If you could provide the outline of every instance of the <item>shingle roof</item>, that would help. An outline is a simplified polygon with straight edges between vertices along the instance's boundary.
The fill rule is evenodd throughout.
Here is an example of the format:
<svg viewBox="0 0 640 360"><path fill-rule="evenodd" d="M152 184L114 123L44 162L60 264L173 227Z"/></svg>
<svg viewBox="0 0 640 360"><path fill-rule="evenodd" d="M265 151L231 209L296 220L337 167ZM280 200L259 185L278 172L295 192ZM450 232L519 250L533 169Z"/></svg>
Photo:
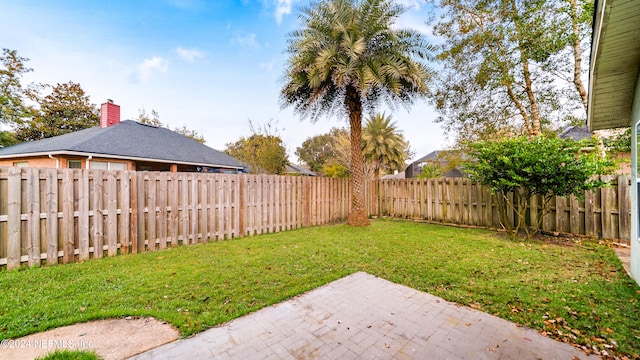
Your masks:
<svg viewBox="0 0 640 360"><path fill-rule="evenodd" d="M286 173L298 173L302 175L309 176L316 176L316 173L313 172L301 165L292 164L290 163L291 164L286 164L285 167Z"/></svg>
<svg viewBox="0 0 640 360"><path fill-rule="evenodd" d="M168 129L144 124L129 120L125 120L115 125L105 128L95 127L59 136L32 142L26 142L0 149L0 158L41 153L83 153L134 159L155 160L163 162L171 162L207 166L242 168L242 164L236 159Z"/></svg>
<svg viewBox="0 0 640 360"><path fill-rule="evenodd" d="M591 139L591 133L586 127L572 126L567 126L558 136L559 138L576 140L577 141L585 139Z"/></svg>

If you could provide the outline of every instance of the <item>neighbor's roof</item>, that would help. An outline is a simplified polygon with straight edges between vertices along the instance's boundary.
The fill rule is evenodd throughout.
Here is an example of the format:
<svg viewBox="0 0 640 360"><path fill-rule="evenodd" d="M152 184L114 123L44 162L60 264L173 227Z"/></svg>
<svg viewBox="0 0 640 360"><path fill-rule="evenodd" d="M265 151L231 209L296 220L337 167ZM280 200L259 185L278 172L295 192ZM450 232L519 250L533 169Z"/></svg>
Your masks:
<svg viewBox="0 0 640 360"><path fill-rule="evenodd" d="M439 156L446 154L445 153L447 152L444 150L436 150L414 161L413 163L420 163L428 161L442 161L445 160Z"/></svg>
<svg viewBox="0 0 640 360"><path fill-rule="evenodd" d="M637 0L596 0L592 45L590 71L590 84L588 114L588 124L590 131L621 127L631 126L631 109L633 101L640 62L640 7Z"/></svg>
<svg viewBox="0 0 640 360"><path fill-rule="evenodd" d="M0 149L0 158L10 158L19 156L58 155L77 155L81 156L96 155L111 158L128 159L142 161L150 161L215 167L242 168L242 164L234 158L165 128L148 125L129 120L125 120L118 124L105 128L95 127L59 136L31 142L26 142Z"/></svg>
<svg viewBox="0 0 640 360"><path fill-rule="evenodd" d="M308 169L301 165L291 164L291 163L285 165L285 172L288 173L298 173L302 175L309 176L317 176L317 174Z"/></svg>
<svg viewBox="0 0 640 360"><path fill-rule="evenodd" d="M569 139L577 141L585 139L590 139L592 135L587 128L583 127L575 126L566 126L563 130L558 136L559 138L564 139Z"/></svg>
<svg viewBox="0 0 640 360"><path fill-rule="evenodd" d="M435 162L448 163L448 157L455 155L456 150L436 150L412 162L412 164L418 164L430 161ZM462 160L466 160L467 158L466 154L463 153L458 155Z"/></svg>

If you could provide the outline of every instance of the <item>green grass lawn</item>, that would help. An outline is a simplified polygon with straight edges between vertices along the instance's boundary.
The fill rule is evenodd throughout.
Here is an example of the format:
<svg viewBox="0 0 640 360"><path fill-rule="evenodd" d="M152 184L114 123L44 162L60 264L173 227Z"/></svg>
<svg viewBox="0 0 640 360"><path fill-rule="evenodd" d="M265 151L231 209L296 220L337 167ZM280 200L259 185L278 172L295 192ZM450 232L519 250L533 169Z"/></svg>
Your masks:
<svg viewBox="0 0 640 360"><path fill-rule="evenodd" d="M186 336L286 299L357 271L362 271L454 301L545 332L548 336L632 356L640 354L640 288L628 277L611 249L588 240L558 244L543 241L513 242L494 232L392 220L375 220L368 228L352 228L345 225L326 226L169 249L161 251L96 260L84 263L0 272L0 338L13 338L65 325L96 319L126 316L151 316L172 323Z"/></svg>

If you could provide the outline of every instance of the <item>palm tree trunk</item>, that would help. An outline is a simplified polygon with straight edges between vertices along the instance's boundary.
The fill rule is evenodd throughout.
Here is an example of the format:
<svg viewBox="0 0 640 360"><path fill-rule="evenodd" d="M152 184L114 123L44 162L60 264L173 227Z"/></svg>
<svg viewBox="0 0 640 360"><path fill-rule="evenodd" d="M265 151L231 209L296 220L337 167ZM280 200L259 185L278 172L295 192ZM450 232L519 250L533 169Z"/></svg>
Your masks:
<svg viewBox="0 0 640 360"><path fill-rule="evenodd" d="M364 165L362 155L362 104L359 92L356 88L348 85L345 98L345 105L349 112L350 135L351 145L351 167L352 205L348 220L348 224L352 226L368 226L370 223L365 210L364 197Z"/></svg>

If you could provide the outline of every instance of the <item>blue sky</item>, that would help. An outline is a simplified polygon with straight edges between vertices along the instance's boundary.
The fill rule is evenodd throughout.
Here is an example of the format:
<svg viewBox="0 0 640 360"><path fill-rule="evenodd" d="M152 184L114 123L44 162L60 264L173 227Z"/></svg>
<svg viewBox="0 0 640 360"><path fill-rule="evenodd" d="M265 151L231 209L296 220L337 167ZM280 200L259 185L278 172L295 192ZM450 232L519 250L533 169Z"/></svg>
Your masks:
<svg viewBox="0 0 640 360"><path fill-rule="evenodd" d="M185 125L202 133L210 146L220 150L228 143L250 134L249 120L259 126L272 119L276 121L292 161L297 161L293 151L308 137L324 133L334 126L347 126L346 119L324 118L316 123L301 120L291 109L281 109L278 100L287 56L284 52L288 33L299 26L297 16L300 6L307 4L307 0L137 0L133 1L37 0L14 1L0 0L0 47L17 50L20 55L30 59L28 65L35 70L24 78L26 82L54 84L72 81L80 84L97 106L109 98L121 106L122 119L135 119L140 109L158 111L161 120L173 127ZM401 107L395 110L381 109L391 115L419 157L446 145L446 140L439 125L433 122L437 114L425 101L419 101L408 111ZM428 13L420 0L402 0L410 9L398 22L398 27L411 27L429 35L429 29L423 23Z"/></svg>

